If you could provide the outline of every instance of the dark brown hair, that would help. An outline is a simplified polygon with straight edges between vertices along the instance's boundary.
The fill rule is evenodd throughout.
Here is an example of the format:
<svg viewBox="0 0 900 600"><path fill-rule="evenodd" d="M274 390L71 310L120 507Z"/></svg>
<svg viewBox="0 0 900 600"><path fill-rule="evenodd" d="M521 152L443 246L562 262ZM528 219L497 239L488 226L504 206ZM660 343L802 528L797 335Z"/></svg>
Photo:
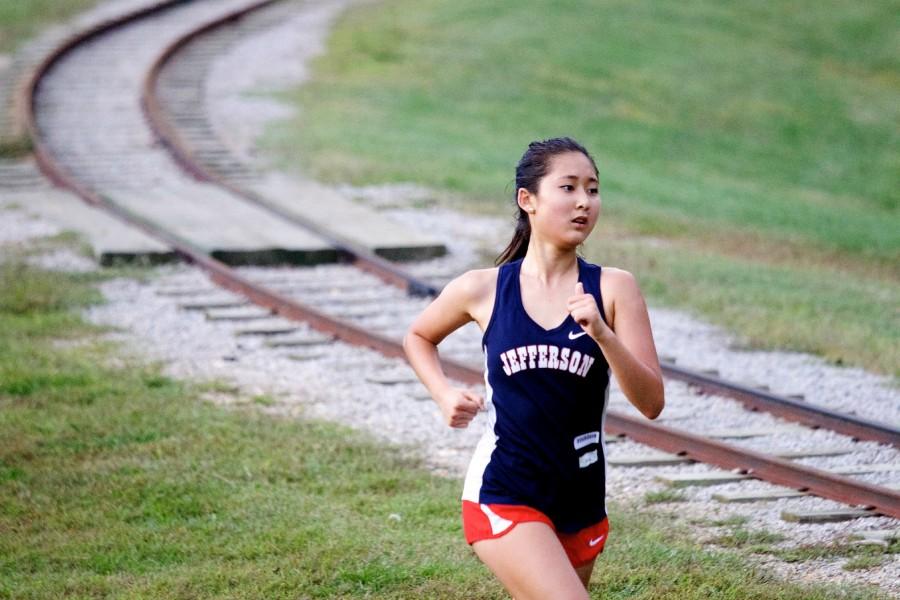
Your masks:
<svg viewBox="0 0 900 600"><path fill-rule="evenodd" d="M554 156L569 152L581 152L590 160L596 174L597 172L596 163L588 151L576 141L568 137L561 137L531 142L517 165L514 198L517 207L515 231L509 244L497 258L494 264L499 265L517 260L525 256L529 243L531 231L527 213L517 204L518 189L524 188L533 194L537 193L541 179L546 175L550 167L550 161Z"/></svg>

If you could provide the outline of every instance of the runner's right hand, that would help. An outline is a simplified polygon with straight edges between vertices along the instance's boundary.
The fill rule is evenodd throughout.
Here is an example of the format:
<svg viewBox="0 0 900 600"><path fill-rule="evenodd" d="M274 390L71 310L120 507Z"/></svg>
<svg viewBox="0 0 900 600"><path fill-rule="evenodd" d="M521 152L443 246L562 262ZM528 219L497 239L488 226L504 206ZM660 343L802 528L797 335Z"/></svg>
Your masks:
<svg viewBox="0 0 900 600"><path fill-rule="evenodd" d="M448 426L455 428L466 428L479 411L484 409L484 401L481 396L471 391L457 388L451 388L436 399L438 405Z"/></svg>

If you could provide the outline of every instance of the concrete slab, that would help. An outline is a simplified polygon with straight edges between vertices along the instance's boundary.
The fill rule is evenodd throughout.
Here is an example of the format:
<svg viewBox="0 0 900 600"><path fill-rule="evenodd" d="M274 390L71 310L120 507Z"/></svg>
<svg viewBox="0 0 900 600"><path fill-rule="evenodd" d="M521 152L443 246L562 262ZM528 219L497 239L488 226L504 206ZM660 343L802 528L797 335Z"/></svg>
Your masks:
<svg viewBox="0 0 900 600"><path fill-rule="evenodd" d="M316 333L295 333L292 335L274 337L265 341L265 345L271 347L301 347L314 346L329 343L333 341L333 337L314 332Z"/></svg>
<svg viewBox="0 0 900 600"><path fill-rule="evenodd" d="M4 192L3 199L15 202L25 211L57 224L63 229L72 231L80 235L89 246L95 260L100 264L106 266L123 263L144 263L155 264L175 261L179 258L169 247L138 229L127 225L100 209L90 206L74 195L61 190L49 188L45 190Z"/></svg>
<svg viewBox="0 0 900 600"><path fill-rule="evenodd" d="M750 475L723 471L685 475L657 475L656 479L672 487L705 486L709 486L746 480L752 478ZM836 474L849 475L882 472L900 471L900 464L885 463L887 464L859 465L839 467L828 470Z"/></svg>
<svg viewBox="0 0 900 600"><path fill-rule="evenodd" d="M661 453L646 453L634 455L624 455L613 457L607 459L608 464L613 466L630 467L664 466L694 462L689 458L672 454L659 452Z"/></svg>
<svg viewBox="0 0 900 600"><path fill-rule="evenodd" d="M251 205L211 185L193 182L189 185L165 184L146 190L124 189L110 189L105 192L111 200L139 216L160 226L218 259L231 265L316 264L336 261L339 255L325 240L262 209Z"/></svg>
<svg viewBox="0 0 900 600"><path fill-rule="evenodd" d="M752 478L746 474L726 472L711 472L693 475L657 475L655 478L671 487L708 486L741 481Z"/></svg>
<svg viewBox="0 0 900 600"><path fill-rule="evenodd" d="M801 431L801 427L797 426L772 426L770 427L759 427L741 428L721 429L702 432L706 437L721 439L745 439L755 437L761 437L783 433L790 431Z"/></svg>
<svg viewBox="0 0 900 600"><path fill-rule="evenodd" d="M442 243L421 231L417 231L393 221L381 214L363 205L347 199L336 191L313 181L296 179L279 173L271 173L252 185L252 191L280 210L308 219L339 236L353 241L386 258L393 260L417 260L444 255L447 249Z"/></svg>
<svg viewBox="0 0 900 600"><path fill-rule="evenodd" d="M216 290L216 288L208 287L201 287L192 286L188 287L181 287L161 288L156 290L156 294L159 296L170 297L182 297L201 296L213 294Z"/></svg>
<svg viewBox="0 0 900 600"><path fill-rule="evenodd" d="M890 542L891 541L900 540L900 528L896 529L885 529L861 531L851 535L851 538L858 539L877 539Z"/></svg>
<svg viewBox="0 0 900 600"><path fill-rule="evenodd" d="M888 541L872 538L866 538L862 539L849 541L849 546L860 547L875 547L883 549L889 548L890 544Z"/></svg>
<svg viewBox="0 0 900 600"><path fill-rule="evenodd" d="M836 456L848 454L855 450L844 447L833 447L829 448L812 449L796 450L782 450L774 453L775 456L788 459L816 457Z"/></svg>
<svg viewBox="0 0 900 600"><path fill-rule="evenodd" d="M190 300L179 304L179 308L186 310L202 310L234 308L247 306L250 303L245 299L239 296L221 295Z"/></svg>
<svg viewBox="0 0 900 600"><path fill-rule="evenodd" d="M272 318L272 311L252 305L245 306L233 308L209 309L205 311L206 319L213 321L245 321Z"/></svg>
<svg viewBox="0 0 900 600"><path fill-rule="evenodd" d="M783 511L781 517L784 521L803 523L825 523L846 521L858 518L874 517L881 516L877 513L863 509L840 509L838 510L804 511Z"/></svg>
<svg viewBox="0 0 900 600"><path fill-rule="evenodd" d="M293 333L299 329L296 324L285 322L287 323L267 323L244 327L235 331L233 335L240 336L269 336Z"/></svg>
<svg viewBox="0 0 900 600"><path fill-rule="evenodd" d="M772 491L745 493L729 493L715 494L712 496L716 501L724 503L740 503L762 501L800 497L809 495L807 493L786 488Z"/></svg>
<svg viewBox="0 0 900 600"><path fill-rule="evenodd" d="M289 355L290 359L300 362L319 359L325 356L327 352L321 349L312 348L308 348L301 352L296 352Z"/></svg>
<svg viewBox="0 0 900 600"><path fill-rule="evenodd" d="M745 493L728 493L714 494L713 499L725 503L736 503L762 501L799 497L811 495L809 493L787 488L780 488L776 490ZM900 485L896 484L885 486L891 489L900 489Z"/></svg>

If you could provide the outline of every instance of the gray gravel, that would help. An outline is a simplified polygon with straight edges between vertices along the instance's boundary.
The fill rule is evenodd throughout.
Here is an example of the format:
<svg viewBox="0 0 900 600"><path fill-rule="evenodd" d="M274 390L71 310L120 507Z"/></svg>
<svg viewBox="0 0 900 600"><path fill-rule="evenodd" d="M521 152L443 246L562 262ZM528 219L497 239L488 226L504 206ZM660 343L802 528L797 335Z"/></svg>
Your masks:
<svg viewBox="0 0 900 600"><path fill-rule="evenodd" d="M0 246L6 246L10 248L14 245L29 241L34 239L53 236L63 231L58 225L32 216L9 202L0 201L0 210L3 210L3 219L0 223Z"/></svg>

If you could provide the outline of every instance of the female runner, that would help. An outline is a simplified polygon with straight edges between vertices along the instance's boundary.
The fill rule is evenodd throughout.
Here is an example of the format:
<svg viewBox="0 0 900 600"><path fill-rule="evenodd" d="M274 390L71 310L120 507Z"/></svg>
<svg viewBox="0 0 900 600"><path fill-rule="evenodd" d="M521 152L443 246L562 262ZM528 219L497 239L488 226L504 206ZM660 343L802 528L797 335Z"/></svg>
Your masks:
<svg viewBox="0 0 900 600"><path fill-rule="evenodd" d="M597 167L587 150L569 137L532 142L516 167L517 226L511 242L498 259L498 268L469 271L451 282L412 324L403 342L410 362L438 405L449 427L464 428L483 409L489 422L469 466L463 493L463 521L466 538L476 553L517 600L537 598L588 598L587 588L595 560L605 545L608 526L605 504L605 459L603 427L611 371L628 399L650 420L658 416L664 407L663 384L646 306L634 277L626 270L602 268L583 261L575 252L593 230L600 210ZM452 386L441 369L436 347L447 335L474 319L484 332L486 397Z"/></svg>

